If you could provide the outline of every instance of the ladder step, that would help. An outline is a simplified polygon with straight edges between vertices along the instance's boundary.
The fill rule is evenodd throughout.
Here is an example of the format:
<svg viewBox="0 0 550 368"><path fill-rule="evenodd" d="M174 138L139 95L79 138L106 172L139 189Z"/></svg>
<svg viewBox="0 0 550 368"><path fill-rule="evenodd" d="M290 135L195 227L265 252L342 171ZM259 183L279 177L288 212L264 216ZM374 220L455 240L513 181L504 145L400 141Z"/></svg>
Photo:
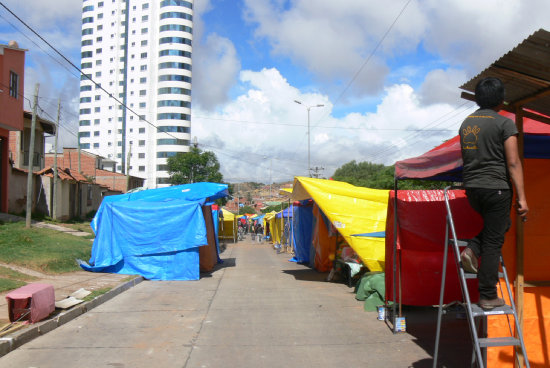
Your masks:
<svg viewBox="0 0 550 368"><path fill-rule="evenodd" d="M481 348L487 347L510 346L519 346L521 341L517 338L513 337L499 337L497 338L479 338L479 344Z"/></svg>
<svg viewBox="0 0 550 368"><path fill-rule="evenodd" d="M457 245L460 247L464 247L468 245L468 242L467 241L458 239L457 241ZM449 244L454 243L454 239L450 238L449 240Z"/></svg>
<svg viewBox="0 0 550 368"><path fill-rule="evenodd" d="M506 305L499 307L494 308L490 310L485 310L481 308L478 304L471 304L472 312L474 317L486 316L497 315L513 315L514 313L512 309L509 305Z"/></svg>
<svg viewBox="0 0 550 368"><path fill-rule="evenodd" d="M464 270L465 279L476 279L477 277L477 273L471 273L467 272ZM498 275L499 278L504 278L504 276L503 272L499 272Z"/></svg>

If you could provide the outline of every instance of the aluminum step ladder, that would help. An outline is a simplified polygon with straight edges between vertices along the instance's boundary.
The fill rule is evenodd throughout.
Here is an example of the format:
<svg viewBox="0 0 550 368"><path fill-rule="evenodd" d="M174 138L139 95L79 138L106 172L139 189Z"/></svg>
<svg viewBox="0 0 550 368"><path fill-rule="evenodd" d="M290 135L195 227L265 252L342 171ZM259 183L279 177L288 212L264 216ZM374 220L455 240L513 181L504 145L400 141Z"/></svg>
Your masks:
<svg viewBox="0 0 550 368"><path fill-rule="evenodd" d="M437 368L437 363L443 308L448 250L451 245L454 252L463 299L462 305L465 309L473 342L472 368L476 362L479 368L485 368L487 348L492 347L509 346L520 347L523 354L525 367L530 368L524 343L523 335L520 327L516 309L505 266L501 255L500 261L502 272L499 272L499 279L504 278L507 292L511 305L506 305L489 310L485 310L471 302L466 280L477 278L477 274L467 273L462 266L459 247L467 246L467 242L458 240L456 233L449 201L448 191L451 187L446 187L444 193L447 216L445 236L445 244L440 295L438 314L435 346L434 353L433 368ZM486 337L487 317L496 315L507 318L510 336L490 338ZM514 337L514 332L512 328L511 317L514 321L515 329L517 337ZM500 293L503 298L502 287L499 282ZM516 354L518 366L521 366L518 355Z"/></svg>

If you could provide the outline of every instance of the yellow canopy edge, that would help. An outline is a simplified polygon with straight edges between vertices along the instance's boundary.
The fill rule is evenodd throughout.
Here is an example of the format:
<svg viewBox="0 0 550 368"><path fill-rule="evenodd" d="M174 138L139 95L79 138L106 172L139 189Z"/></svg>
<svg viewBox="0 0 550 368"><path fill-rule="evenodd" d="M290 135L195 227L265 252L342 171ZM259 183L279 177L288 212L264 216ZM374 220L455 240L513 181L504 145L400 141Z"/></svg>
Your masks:
<svg viewBox="0 0 550 368"><path fill-rule="evenodd" d="M312 198L357 254L365 265L372 271L384 271L385 255L385 238L361 237L351 235L375 232L385 231L389 191L359 187L346 183L337 181L304 177L295 177L292 194L293 200L302 200Z"/></svg>

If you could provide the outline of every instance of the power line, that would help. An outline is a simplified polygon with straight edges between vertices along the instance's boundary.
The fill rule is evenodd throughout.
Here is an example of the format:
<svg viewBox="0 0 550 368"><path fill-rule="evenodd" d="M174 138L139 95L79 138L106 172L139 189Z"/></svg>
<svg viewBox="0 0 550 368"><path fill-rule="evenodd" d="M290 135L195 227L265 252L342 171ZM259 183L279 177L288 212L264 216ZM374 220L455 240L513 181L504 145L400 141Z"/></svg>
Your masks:
<svg viewBox="0 0 550 368"><path fill-rule="evenodd" d="M118 104L135 115L148 124L158 130L158 127L146 119L141 117L139 114L129 107L122 102L98 83L93 80L89 75L84 73L81 69L72 62L65 56L56 48L52 45L37 32L19 17L5 5L0 1L0 5L4 8L13 16L27 28L44 42L70 65L95 85L96 89L100 89L103 91ZM168 132L162 132L165 134L175 139L179 139L173 135Z"/></svg>
<svg viewBox="0 0 550 368"><path fill-rule="evenodd" d="M378 42L365 61L360 67L349 82L336 99L333 104L334 106L340 100L350 87L357 78L361 72L364 68L370 61L387 36L393 28L412 0L408 0L402 8L401 10L395 18L384 34ZM319 121L323 120L329 115L327 114ZM316 128L313 124L311 129Z"/></svg>

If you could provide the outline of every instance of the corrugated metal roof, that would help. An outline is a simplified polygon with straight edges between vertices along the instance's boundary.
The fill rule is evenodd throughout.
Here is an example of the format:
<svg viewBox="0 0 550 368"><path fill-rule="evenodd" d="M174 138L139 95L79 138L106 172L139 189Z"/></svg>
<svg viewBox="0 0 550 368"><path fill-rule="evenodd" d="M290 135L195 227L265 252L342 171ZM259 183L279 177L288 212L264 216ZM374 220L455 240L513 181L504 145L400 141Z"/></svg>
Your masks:
<svg viewBox="0 0 550 368"><path fill-rule="evenodd" d="M477 82L481 79L487 77L496 77L502 80L505 86L506 95L505 100L511 106L520 105L527 109L550 117L550 32L540 29L526 39L513 49L507 53L482 72L459 88L474 93Z"/></svg>

